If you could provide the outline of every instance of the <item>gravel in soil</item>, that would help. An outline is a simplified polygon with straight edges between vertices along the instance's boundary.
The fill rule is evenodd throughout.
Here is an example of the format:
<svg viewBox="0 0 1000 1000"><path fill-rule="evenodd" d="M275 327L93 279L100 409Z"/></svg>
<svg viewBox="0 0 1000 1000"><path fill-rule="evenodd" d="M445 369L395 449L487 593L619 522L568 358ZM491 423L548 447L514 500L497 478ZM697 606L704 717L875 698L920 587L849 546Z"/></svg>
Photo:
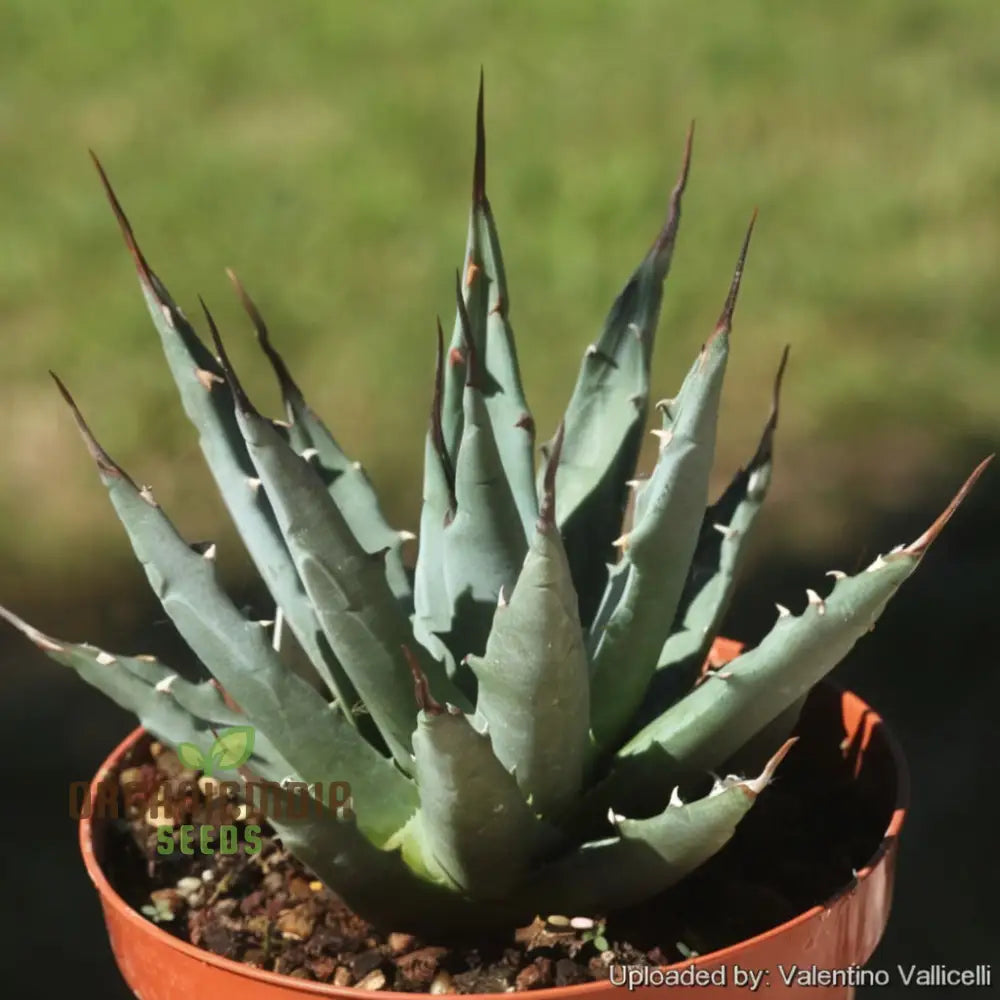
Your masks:
<svg viewBox="0 0 1000 1000"><path fill-rule="evenodd" d="M611 965L660 966L719 949L762 932L833 896L876 851L888 816L851 781L850 760L839 752L807 756L793 753L723 851L679 885L639 907L618 913L551 915L488 941L446 942L423 940L406 933L379 933L291 857L261 823L260 851L248 854L242 828L255 818L236 802L207 816L202 794L211 780L184 768L173 752L145 739L132 750L118 778L135 789L121 819L108 822L104 870L124 899L178 938L239 962L299 978L370 990L441 993L515 992L606 979ZM240 832L235 854L159 854L157 829L164 824L179 831L181 824L194 824L196 846L204 826L209 845L217 844L221 826L234 824ZM154 792L166 783L172 810L157 810Z"/></svg>

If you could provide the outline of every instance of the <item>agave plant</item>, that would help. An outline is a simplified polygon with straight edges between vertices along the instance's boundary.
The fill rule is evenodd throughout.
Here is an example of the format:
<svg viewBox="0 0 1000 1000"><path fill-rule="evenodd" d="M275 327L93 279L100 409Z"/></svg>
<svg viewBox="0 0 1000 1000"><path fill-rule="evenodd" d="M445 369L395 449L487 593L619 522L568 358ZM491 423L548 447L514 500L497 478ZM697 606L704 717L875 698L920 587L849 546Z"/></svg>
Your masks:
<svg viewBox="0 0 1000 1000"><path fill-rule="evenodd" d="M707 502L719 403L749 231L719 319L674 398L654 404L659 453L649 478L633 480L650 409L650 359L690 161L691 132L664 226L610 310L597 342L587 348L565 416L536 469L534 424L525 401L509 318L510 302L494 217L486 193L482 92L480 88L471 214L453 332L447 349L440 326L425 460L419 548L413 571L402 558L410 534L389 526L362 466L348 458L306 402L249 297L233 279L284 394L285 420L267 420L247 398L206 308L215 352L209 350L148 264L102 168L97 166L132 257L170 368L214 478L278 611L317 675L313 683L288 665L266 623L248 619L216 580L215 546L190 546L145 487L140 488L97 442L66 389L59 383L127 534L163 607L213 681L191 682L154 658L120 655L46 636L6 610L2 615L49 654L126 707L166 744L192 743L207 754L215 727L250 723L257 739L245 773L264 781L350 782L351 814L320 806L299 822L274 823L286 847L361 914L396 929L522 923L538 913L602 913L652 896L682 878L725 845L795 740L787 739L803 697L871 627L985 467L984 461L930 530L850 577L838 572L826 598L811 590L801 614L784 610L761 643L717 671L706 660L731 597L740 560L770 484L783 355L759 447L717 500ZM741 750L755 738L769 742L767 763L756 776L716 778L708 794L684 802L675 789L688 779L739 766Z"/></svg>

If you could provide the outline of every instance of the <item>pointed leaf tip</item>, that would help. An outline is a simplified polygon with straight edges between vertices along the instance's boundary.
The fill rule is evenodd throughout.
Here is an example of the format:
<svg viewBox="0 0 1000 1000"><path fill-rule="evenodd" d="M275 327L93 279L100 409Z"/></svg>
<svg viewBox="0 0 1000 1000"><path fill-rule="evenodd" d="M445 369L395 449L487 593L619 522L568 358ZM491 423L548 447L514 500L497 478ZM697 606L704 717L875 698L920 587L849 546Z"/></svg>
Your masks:
<svg viewBox="0 0 1000 1000"><path fill-rule="evenodd" d="M654 244L653 253L657 255L670 252L676 238L680 220L682 198L685 191L689 175L693 146L695 123L692 119L687 132L681 168L670 196L667 217L666 221Z"/></svg>
<svg viewBox="0 0 1000 1000"><path fill-rule="evenodd" d="M792 748L798 741L798 737L791 737L778 749L766 764L760 775L754 779L747 780L743 786L752 797L759 795L772 780L777 769Z"/></svg>
<svg viewBox="0 0 1000 1000"><path fill-rule="evenodd" d="M415 698L419 709L430 715L439 715L444 713L444 707L434 699L430 692L428 680L412 650L405 643L401 647L414 680Z"/></svg>
<svg viewBox="0 0 1000 1000"><path fill-rule="evenodd" d="M777 372L775 378L772 391L772 419L776 425L778 415L780 396L784 375L790 352L790 345L786 344L783 349Z"/></svg>
<svg viewBox="0 0 1000 1000"><path fill-rule="evenodd" d="M738 258L728 294L716 328L716 332L723 331L729 332L741 284L751 237L753 232L757 217L758 211L754 208Z"/></svg>
<svg viewBox="0 0 1000 1000"><path fill-rule="evenodd" d="M243 308L250 318L259 342L266 351L270 346L269 332L265 322L255 303L246 290L243 284L233 269L226 267L225 272L233 286Z"/></svg>
<svg viewBox="0 0 1000 1000"><path fill-rule="evenodd" d="M98 173L102 185L118 224L128 250L133 258L141 279L149 286L155 288L155 278L137 242L131 225L99 159L93 150L87 150Z"/></svg>
<svg viewBox="0 0 1000 1000"><path fill-rule="evenodd" d="M486 165L484 106L484 73L481 67L477 104L476 121L476 131L473 188L472 196L474 205L480 205L485 201Z"/></svg>
<svg viewBox="0 0 1000 1000"><path fill-rule="evenodd" d="M938 536L964 500L987 467L996 455L991 453L973 471L943 512L921 536L909 545L895 553L891 553L886 559L905 554L913 556L922 557L933 542Z"/></svg>
<svg viewBox="0 0 1000 1000"><path fill-rule="evenodd" d="M268 358L283 393L287 396L302 397L302 393L280 354L272 344L268 327L255 302L248 293L235 272L230 268L226 268L226 273L231 282L243 308L253 325L258 344Z"/></svg>
<svg viewBox="0 0 1000 1000"><path fill-rule="evenodd" d="M98 466L101 472L106 475L131 481L121 468L113 460L95 438L76 403L66 387L53 370L48 371L64 400L71 410L74 420L90 454Z"/></svg>
<svg viewBox="0 0 1000 1000"><path fill-rule="evenodd" d="M780 397L784 375L790 351L790 346L786 345L783 350L772 388L771 410L757 448L749 464L750 469L758 468L772 458L774 434L778 424L780 405Z"/></svg>
<svg viewBox="0 0 1000 1000"><path fill-rule="evenodd" d="M62 652L63 648L51 638L29 624L11 611L0 605L0 616L32 642L40 649L50 652Z"/></svg>
<svg viewBox="0 0 1000 1000"><path fill-rule="evenodd" d="M257 412L238 379L228 357L217 326L203 298L199 295L198 299L208 323L211 335L219 361L235 402L239 409L245 413L257 415Z"/></svg>
<svg viewBox="0 0 1000 1000"><path fill-rule="evenodd" d="M543 482L543 493L542 502L539 509L539 530L545 531L556 524L556 479L565 433L565 422L561 421L549 451Z"/></svg>

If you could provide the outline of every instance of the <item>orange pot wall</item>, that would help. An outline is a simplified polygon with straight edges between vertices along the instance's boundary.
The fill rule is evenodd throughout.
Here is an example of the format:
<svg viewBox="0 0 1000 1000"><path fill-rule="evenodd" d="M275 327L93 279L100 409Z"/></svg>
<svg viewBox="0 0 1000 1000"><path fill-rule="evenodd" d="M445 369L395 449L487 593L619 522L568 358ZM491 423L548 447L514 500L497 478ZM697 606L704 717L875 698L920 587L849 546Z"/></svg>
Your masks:
<svg viewBox="0 0 1000 1000"><path fill-rule="evenodd" d="M804 999L853 997L851 987L785 987L778 966L839 970L866 963L882 936L889 914L899 834L904 818L908 795L905 764L891 736L877 714L853 694L822 684L811 695L812 706L838 726L854 756L856 777L866 791L879 796L892 815L880 847L852 884L823 906L814 907L790 921L752 939L694 960L696 970L726 970L729 986L670 987L668 995L676 1000L697 1000L707 995L747 997L749 989L731 983L736 968L770 971L768 988L761 988L762 995ZM107 882L100 865L104 842L101 820L80 820L80 843L87 872L98 890L115 958L128 985L141 1000L291 1000L311 995L356 1000L372 997L368 992L295 979L248 967L181 942L131 909ZM600 982L535 992L539 1000L619 1000L629 991ZM123 755L145 732L137 728L116 748L95 777L95 784L116 768ZM631 991L642 1000L664 1000L664 987L649 986ZM414 994L379 992L389 1000L414 1000ZM488 1000L507 998L508 994L494 994ZM683 963L669 968L682 969L693 963Z"/></svg>

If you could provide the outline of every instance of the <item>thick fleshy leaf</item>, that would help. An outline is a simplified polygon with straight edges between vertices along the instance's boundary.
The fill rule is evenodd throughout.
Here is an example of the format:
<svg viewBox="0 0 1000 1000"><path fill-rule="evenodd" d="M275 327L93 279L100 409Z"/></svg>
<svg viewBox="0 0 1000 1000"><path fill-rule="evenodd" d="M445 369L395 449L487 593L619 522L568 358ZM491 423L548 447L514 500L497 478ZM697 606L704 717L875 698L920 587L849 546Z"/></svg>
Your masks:
<svg viewBox="0 0 1000 1000"><path fill-rule="evenodd" d="M541 511L532 542L513 592L498 605L483 658L469 657L469 663L478 681L477 716L484 719L494 753L506 769L514 774L522 793L530 798L533 810L544 817L557 817L577 798L582 784L585 757L589 746L589 668L579 619L578 604L562 542L554 520L555 508L554 486L561 436L557 436L546 474Z"/></svg>
<svg viewBox="0 0 1000 1000"><path fill-rule="evenodd" d="M409 782L358 733L334 706L328 705L309 683L283 665L272 648L261 623L247 620L230 600L216 579L213 545L201 554L188 546L146 489L141 491L95 440L64 385L55 379L69 406L154 592L185 641L209 671L231 695L301 779L307 781L350 781L367 800L365 821L378 836L387 836L404 821L413 803ZM389 789L401 797L402 806L389 802Z"/></svg>
<svg viewBox="0 0 1000 1000"><path fill-rule="evenodd" d="M489 735L478 732L465 715L456 709L447 710L432 700L418 679L421 710L413 739L416 778L420 793L418 833L426 862L439 872L458 890L483 899L501 899L508 895L526 873L535 854L553 842L545 836L545 829L524 799L515 779L495 757Z"/></svg>
<svg viewBox="0 0 1000 1000"><path fill-rule="evenodd" d="M312 465L293 450L253 406L237 380L213 321L208 317L217 350L236 403L237 419L264 489L268 494L282 533L326 637L397 762L406 770L410 765L410 742L415 720L409 671L402 649L414 641L410 623L388 586L381 558L364 551ZM439 664L425 656L425 665L440 696L456 702L462 700Z"/></svg>
<svg viewBox="0 0 1000 1000"><path fill-rule="evenodd" d="M473 342L460 293L457 299L467 334L467 381L464 397L464 425L455 468L455 514L443 531L443 560L445 585L453 610L453 627L445 641L457 660L482 654L501 590L511 592L528 549L524 528L502 464L483 398L481 356Z"/></svg>
<svg viewBox="0 0 1000 1000"><path fill-rule="evenodd" d="M465 273L472 266L481 268L488 284L486 296L470 295L467 305L471 326L484 328L482 359L484 370L484 396L502 464L520 514L526 535L530 536L538 513L534 467L535 426L523 390L514 336L509 322L510 298L497 228L485 187L485 133L482 79L477 111L477 133L471 226L474 235L471 254L466 258ZM484 311L480 314L473 314L474 307Z"/></svg>
<svg viewBox="0 0 1000 1000"><path fill-rule="evenodd" d="M104 188L138 272L141 289L160 339L166 360L179 391L185 413L198 431L200 448L248 552L305 654L353 723L350 710L357 698L329 647L322 640L319 626L281 535L266 496L251 486L256 474L241 435L219 365L145 259L135 239L133 231L99 162L94 158Z"/></svg>
<svg viewBox="0 0 1000 1000"><path fill-rule="evenodd" d="M5 608L0 607L0 616L17 629L54 661L71 668L86 682L138 717L141 724L163 742L173 747L183 742L193 743L205 754L215 739L213 731L219 727L236 725L245 719L227 706L218 688L210 681L192 683L152 657L113 654L87 643L73 643L44 634ZM292 770L264 737L255 743L252 766L268 780L281 780Z"/></svg>
<svg viewBox="0 0 1000 1000"><path fill-rule="evenodd" d="M680 177L671 195L668 218L662 230L612 307L597 343L588 348L564 419L565 439L559 473L557 519L564 539L580 599L582 621L588 626L596 610L607 579L607 564L614 562L613 541L620 533L628 496L627 482L634 473L648 411L650 361L663 292L678 229L682 196L687 177L694 128L689 133Z"/></svg>
<svg viewBox="0 0 1000 1000"><path fill-rule="evenodd" d="M729 351L729 335L752 226L751 222L719 322L688 374L670 430L662 433L659 457L648 485L642 515L629 533L618 539L624 550L623 562L613 575L627 574L621 597L596 640L591 688L592 726L599 749L609 749L620 739L642 700L675 617L695 548L707 501L708 488L714 453L718 410Z"/></svg>
<svg viewBox="0 0 1000 1000"><path fill-rule="evenodd" d="M717 783L706 797L683 805L675 796L662 812L648 819L627 819L612 813L608 816L616 829L617 836L585 845L539 872L532 883L532 892L540 903L558 899L565 912L583 913L602 912L635 904L671 887L714 855L730 840L739 822L749 811L793 743L791 739L770 760L759 777L745 781L732 777Z"/></svg>
<svg viewBox="0 0 1000 1000"><path fill-rule="evenodd" d="M913 573L926 551L988 464L988 458L974 471L947 509L919 539L875 560L867 569L851 577L838 572L833 590L825 600L810 590L805 610L797 616L780 607L778 621L757 647L740 655L639 732L617 753L611 774L590 796L594 809L618 800L618 790L637 788L654 777L674 783L715 768L805 694L840 662L861 636L870 631L899 586Z"/></svg>
<svg viewBox="0 0 1000 1000"><path fill-rule="evenodd" d="M229 271L229 276L255 329L259 345L269 359L279 384L289 425L289 439L293 447L315 465L334 500L361 546L369 553L384 552L385 570L390 587L409 613L412 603L412 588L404 566L402 546L413 535L392 528L386 519L374 488L360 464L348 458L326 426L308 404L281 355L272 344L268 328L257 307L233 272Z"/></svg>
<svg viewBox="0 0 1000 1000"><path fill-rule="evenodd" d="M448 632L452 627L453 609L445 587L444 564L444 533L446 525L454 516L456 503L454 493L454 470L452 460L446 448L441 420L445 366L442 328L439 321L437 327L437 346L434 387L429 425L425 441L423 488L423 502L421 512L419 549L415 568L414 591L414 632L423 645L436 641L436 634Z"/></svg>
<svg viewBox="0 0 1000 1000"><path fill-rule="evenodd" d="M741 468L716 502L709 507L704 516L695 552L681 598L673 630L663 647L644 702L649 721L693 687L729 606L748 540L771 483L773 464L773 441L778 417L780 388L788 354L787 347L783 353L774 385L771 410L755 453L745 468Z"/></svg>

